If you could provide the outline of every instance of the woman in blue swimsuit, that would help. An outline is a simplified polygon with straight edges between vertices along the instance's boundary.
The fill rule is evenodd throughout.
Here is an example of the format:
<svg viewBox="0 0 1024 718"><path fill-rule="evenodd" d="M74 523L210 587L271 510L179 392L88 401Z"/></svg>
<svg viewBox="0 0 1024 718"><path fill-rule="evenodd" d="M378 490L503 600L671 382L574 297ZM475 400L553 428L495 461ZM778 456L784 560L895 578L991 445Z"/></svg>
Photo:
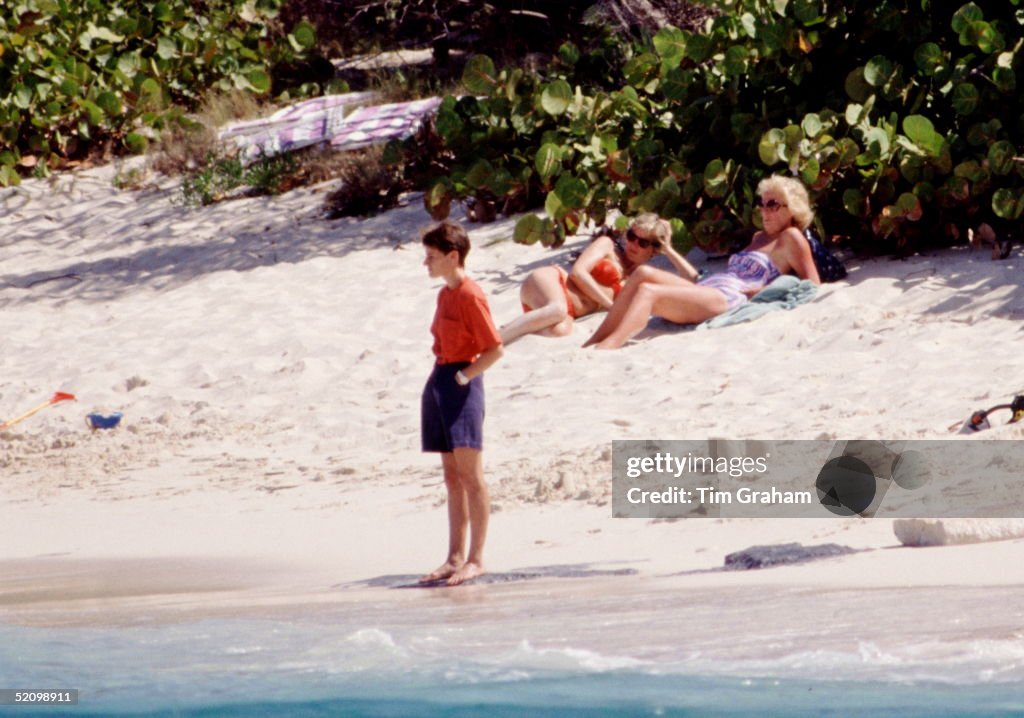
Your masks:
<svg viewBox="0 0 1024 718"><path fill-rule="evenodd" d="M602 324L584 346L594 345L604 349L618 348L644 328L652 315L682 324L699 323L742 304L781 274L791 273L820 285L820 280L809 245L802 232L814 219L807 192L798 180L781 176L772 176L761 181L757 189L763 229L755 234L749 246L730 257L726 271L712 275L696 283L666 271L645 266L638 268L615 301Z"/></svg>

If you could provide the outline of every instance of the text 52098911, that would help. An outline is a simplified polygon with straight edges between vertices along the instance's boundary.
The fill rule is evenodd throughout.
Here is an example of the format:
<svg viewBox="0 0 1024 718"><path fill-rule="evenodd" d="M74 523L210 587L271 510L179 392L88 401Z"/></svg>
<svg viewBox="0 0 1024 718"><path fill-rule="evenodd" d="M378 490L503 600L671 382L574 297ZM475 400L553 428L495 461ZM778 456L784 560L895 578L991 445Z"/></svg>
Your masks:
<svg viewBox="0 0 1024 718"><path fill-rule="evenodd" d="M77 689L0 689L0 705L77 705L79 696Z"/></svg>

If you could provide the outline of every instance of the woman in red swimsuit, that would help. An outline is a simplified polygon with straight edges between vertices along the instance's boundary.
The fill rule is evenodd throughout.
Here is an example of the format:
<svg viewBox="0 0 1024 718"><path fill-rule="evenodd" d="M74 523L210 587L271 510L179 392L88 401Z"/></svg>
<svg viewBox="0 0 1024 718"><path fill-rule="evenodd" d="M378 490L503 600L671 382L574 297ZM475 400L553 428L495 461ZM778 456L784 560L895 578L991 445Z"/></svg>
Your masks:
<svg viewBox="0 0 1024 718"><path fill-rule="evenodd" d="M573 265L570 272L556 265L539 268L528 276L521 287L520 296L524 311L523 315L499 330L505 346L525 335L533 333L551 337L561 337L571 333L574 319L599 311L608 311L629 275L659 252L664 253L681 274L695 278L698 272L671 246L671 226L653 213L645 213L632 220L624 242L605 235L598 236L585 248Z"/></svg>

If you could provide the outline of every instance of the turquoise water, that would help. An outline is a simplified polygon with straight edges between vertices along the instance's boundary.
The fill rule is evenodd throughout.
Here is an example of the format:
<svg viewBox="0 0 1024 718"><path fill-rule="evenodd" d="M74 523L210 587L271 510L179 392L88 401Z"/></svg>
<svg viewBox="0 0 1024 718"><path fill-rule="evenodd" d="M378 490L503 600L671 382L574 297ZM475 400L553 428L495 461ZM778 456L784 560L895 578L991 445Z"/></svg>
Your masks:
<svg viewBox="0 0 1024 718"><path fill-rule="evenodd" d="M262 617L171 619L164 610L158 622L145 613L125 613L123 624L57 627L0 626L0 688L78 688L81 704L61 711L0 706L0 715L317 716L775 716L965 716L1024 715L1024 640L1017 596L996 590L822 592L789 590L639 591L614 595L608 589L624 583L560 581L448 591L392 591L377 588L340 592L337 604L275 608ZM951 618L968 610L986 614L960 630Z"/></svg>
<svg viewBox="0 0 1024 718"><path fill-rule="evenodd" d="M340 699L209 702L159 707L141 700L138 706L105 706L99 711L83 706L57 713L21 708L11 709L3 715L109 715L258 717L265 716L384 718L413 716L425 718L463 718L485 716L496 718L589 716L613 718L632 716L682 717L715 716L891 716L923 717L964 716L1007 716L1024 714L1024 704L1018 690L982 688L969 689L930 685L899 687L879 684L815 683L713 679L678 676L655 677L620 672L600 675L581 675L507 683L489 683L457 688L433 686L400 689L393 686L365 686Z"/></svg>
<svg viewBox="0 0 1024 718"><path fill-rule="evenodd" d="M612 671L599 674L585 673L473 683L408 681L404 686L363 676L358 684L338 682L331 686L324 676L305 676L306 684L292 677L286 684L273 685L274 677L265 675L257 684L179 686L175 691L168 685L129 686L124 680L99 692L85 691L80 705L57 712L19 707L0 710L2 715L290 716L302 717L343 716L347 718L415 716L426 718L482 716L566 716L838 716L981 716L1024 715L1023 686L954 686L939 684L902 685L869 683L699 677L682 675L652 675L629 671Z"/></svg>

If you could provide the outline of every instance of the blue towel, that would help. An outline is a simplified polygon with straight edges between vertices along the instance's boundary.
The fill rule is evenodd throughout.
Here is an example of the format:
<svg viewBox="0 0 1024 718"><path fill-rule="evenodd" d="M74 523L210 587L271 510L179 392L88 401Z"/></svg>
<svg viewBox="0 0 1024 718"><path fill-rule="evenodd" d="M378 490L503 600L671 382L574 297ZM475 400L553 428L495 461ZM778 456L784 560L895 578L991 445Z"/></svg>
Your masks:
<svg viewBox="0 0 1024 718"><path fill-rule="evenodd" d="M753 320L776 309L791 309L814 298L817 292L817 285L809 280L802 280L792 275L784 275L777 278L747 302L713 318L709 319L698 325L698 329L718 328Z"/></svg>

